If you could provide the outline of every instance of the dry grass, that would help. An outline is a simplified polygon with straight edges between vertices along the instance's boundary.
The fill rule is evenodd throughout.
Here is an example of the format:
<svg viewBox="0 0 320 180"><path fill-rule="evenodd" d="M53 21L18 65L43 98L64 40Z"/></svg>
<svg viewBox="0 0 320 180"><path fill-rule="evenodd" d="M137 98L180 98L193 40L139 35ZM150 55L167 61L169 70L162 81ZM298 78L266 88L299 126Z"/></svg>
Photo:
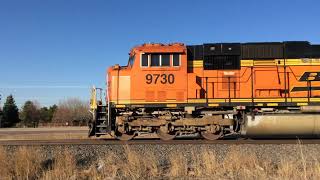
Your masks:
<svg viewBox="0 0 320 180"><path fill-rule="evenodd" d="M148 179L154 177L160 177L161 173L160 166L156 155L152 152L148 152L141 154L135 151L129 150L131 149L127 146L123 148L125 149L125 154L122 156L112 153L112 152L105 157L101 159L94 165L88 170L84 173L87 178L98 179L106 179L110 178L112 179L116 178L127 179Z"/></svg>
<svg viewBox="0 0 320 180"><path fill-rule="evenodd" d="M42 169L41 165L42 161L42 157L41 153L37 150L33 149L28 149L25 147L21 147L11 154L5 152L1 147L0 152L0 173L2 177L0 178L5 179L39 179L41 176Z"/></svg>
<svg viewBox="0 0 320 180"><path fill-rule="evenodd" d="M203 148L200 152L195 150L191 150L187 153L181 152L172 152L164 157L164 161L160 161L160 155L150 152L144 152L132 150L127 146L124 147L124 154L116 154L112 152L89 165L90 168L77 167L77 162L75 156L65 149L57 150L51 159L45 159L44 155L38 149L22 147L10 153L0 147L0 179L44 179L48 180L55 179L151 179L233 179L282 179L286 180L305 179L320 179L320 163L316 156L312 161L306 159L302 146L299 144L300 150L297 154L299 160L290 160L290 157L284 157L274 162L264 159L260 159L253 153L249 154L244 152L239 149L231 149L222 159L218 157L216 152L212 151L207 148Z"/></svg>
<svg viewBox="0 0 320 180"><path fill-rule="evenodd" d="M41 172L43 173L42 178L48 180L54 179L59 180L72 179L76 179L77 175L76 161L74 156L69 152L65 150L60 151L62 152L56 152L54 162L51 164L47 165L46 171Z"/></svg>

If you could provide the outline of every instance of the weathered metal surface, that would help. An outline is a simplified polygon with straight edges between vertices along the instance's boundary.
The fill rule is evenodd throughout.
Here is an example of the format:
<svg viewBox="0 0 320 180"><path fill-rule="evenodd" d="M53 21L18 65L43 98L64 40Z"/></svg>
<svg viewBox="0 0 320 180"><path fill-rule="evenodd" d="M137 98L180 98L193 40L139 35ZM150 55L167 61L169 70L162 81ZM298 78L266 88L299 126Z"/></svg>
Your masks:
<svg viewBox="0 0 320 180"><path fill-rule="evenodd" d="M183 125L190 126L201 126L212 125L217 124L223 126L233 125L234 124L234 120L230 119L223 119L219 116L207 116L209 117L199 118L183 118L185 119L178 120L172 123L175 126L185 126Z"/></svg>
<svg viewBox="0 0 320 180"><path fill-rule="evenodd" d="M215 115L230 114L237 114L237 111L232 111L234 110L230 111L226 110L227 111L201 111L201 114L206 114L204 115L210 114Z"/></svg>
<svg viewBox="0 0 320 180"><path fill-rule="evenodd" d="M243 126L241 134L245 136L289 136L293 136L297 137L302 136L316 136L320 135L320 115L302 114L297 114L293 115L267 115L255 116L253 119L252 116L247 116L247 120Z"/></svg>
<svg viewBox="0 0 320 180"><path fill-rule="evenodd" d="M301 111L305 113L313 113L320 112L320 106L303 106L299 108L301 109Z"/></svg>
<svg viewBox="0 0 320 180"><path fill-rule="evenodd" d="M129 122L127 123L131 126L154 126L159 127L157 126L165 125L167 121L164 119L139 119L135 120L131 121L133 122Z"/></svg>
<svg viewBox="0 0 320 180"><path fill-rule="evenodd" d="M208 117L198 118L185 118L177 120L170 122L173 126L203 126L216 124L224 126L234 125L234 120L230 119L222 119L221 116L206 116ZM129 124L127 125L134 126L160 126L165 125L168 121L165 119L159 119L161 118L153 119L146 119L140 118L142 119L137 119L127 123ZM117 119L117 124L121 124L124 122L119 120L122 118L118 118L120 119Z"/></svg>

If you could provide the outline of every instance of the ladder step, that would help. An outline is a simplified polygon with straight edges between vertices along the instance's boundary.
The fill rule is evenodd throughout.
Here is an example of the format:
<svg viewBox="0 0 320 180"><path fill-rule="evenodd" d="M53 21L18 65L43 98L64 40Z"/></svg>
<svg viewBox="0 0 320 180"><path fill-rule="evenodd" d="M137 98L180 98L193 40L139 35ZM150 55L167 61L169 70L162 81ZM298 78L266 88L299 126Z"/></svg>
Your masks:
<svg viewBox="0 0 320 180"><path fill-rule="evenodd" d="M102 128L100 127L105 127L106 129L107 125L98 125L95 127Z"/></svg>
<svg viewBox="0 0 320 180"><path fill-rule="evenodd" d="M94 133L97 135L107 135L107 133Z"/></svg>

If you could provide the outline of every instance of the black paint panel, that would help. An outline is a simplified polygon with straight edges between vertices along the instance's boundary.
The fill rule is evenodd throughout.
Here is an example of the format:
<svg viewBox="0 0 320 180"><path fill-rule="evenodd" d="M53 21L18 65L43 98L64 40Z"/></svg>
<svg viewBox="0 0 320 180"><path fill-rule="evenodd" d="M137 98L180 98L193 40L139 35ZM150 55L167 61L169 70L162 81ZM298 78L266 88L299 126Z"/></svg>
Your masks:
<svg viewBox="0 0 320 180"><path fill-rule="evenodd" d="M188 54L188 61L197 60L202 60L206 57L211 56L218 56L239 55L241 59L262 59L260 60L269 59L278 59L301 58L320 58L320 45L312 45L306 41L287 41L283 42L269 42L247 43L209 43L201 45L197 45L187 46Z"/></svg>

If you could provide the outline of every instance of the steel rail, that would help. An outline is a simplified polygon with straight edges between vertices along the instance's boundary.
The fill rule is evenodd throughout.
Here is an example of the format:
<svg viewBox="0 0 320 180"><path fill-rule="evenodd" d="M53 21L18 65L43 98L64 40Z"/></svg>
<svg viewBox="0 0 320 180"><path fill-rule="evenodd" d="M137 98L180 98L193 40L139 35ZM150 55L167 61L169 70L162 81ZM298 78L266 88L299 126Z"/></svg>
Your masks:
<svg viewBox="0 0 320 180"><path fill-rule="evenodd" d="M234 140L217 140L213 141L203 140L179 140L163 141L156 139L141 139L129 141L124 141L105 139L66 139L64 140L0 140L0 146L33 146L56 145L150 145L176 145L187 144L191 145L196 144L222 144L233 145L250 144L254 145L269 144L279 144L277 145L286 144L320 144L320 139L299 139L301 140L295 139L265 139L261 140L255 139L256 140L251 139L243 140L244 139Z"/></svg>

